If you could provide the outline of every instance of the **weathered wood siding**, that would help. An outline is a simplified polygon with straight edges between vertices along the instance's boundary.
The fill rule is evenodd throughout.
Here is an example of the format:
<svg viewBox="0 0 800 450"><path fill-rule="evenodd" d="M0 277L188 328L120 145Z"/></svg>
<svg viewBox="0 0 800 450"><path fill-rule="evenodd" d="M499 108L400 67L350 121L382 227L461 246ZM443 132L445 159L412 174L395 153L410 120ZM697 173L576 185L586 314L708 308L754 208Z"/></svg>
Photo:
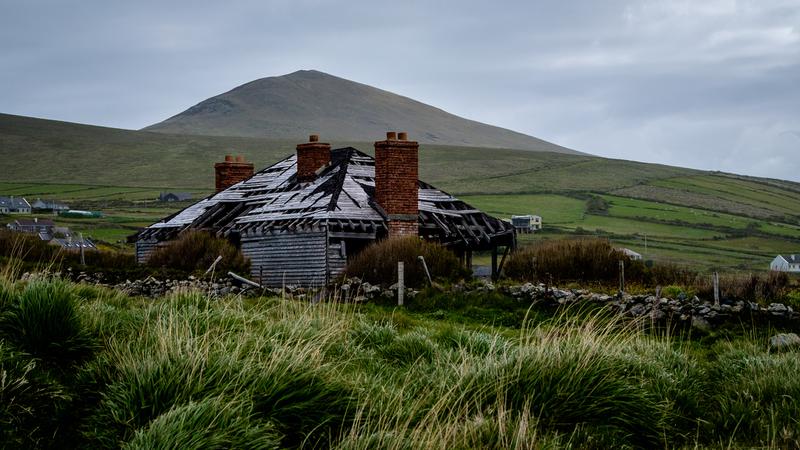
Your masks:
<svg viewBox="0 0 800 450"><path fill-rule="evenodd" d="M245 237L242 238L242 253L251 260L251 276L267 286L274 287L280 287L284 285L319 286L326 283L326 259L327 235L325 231L285 231Z"/></svg>
<svg viewBox="0 0 800 450"><path fill-rule="evenodd" d="M331 239L328 244L328 266L329 276L331 280L340 274L344 272L347 262L346 247L341 240Z"/></svg>
<svg viewBox="0 0 800 450"><path fill-rule="evenodd" d="M146 262L150 255L156 248L159 244L159 240L152 239L150 240L140 240L136 241L135 246L136 259L139 264L142 264Z"/></svg>

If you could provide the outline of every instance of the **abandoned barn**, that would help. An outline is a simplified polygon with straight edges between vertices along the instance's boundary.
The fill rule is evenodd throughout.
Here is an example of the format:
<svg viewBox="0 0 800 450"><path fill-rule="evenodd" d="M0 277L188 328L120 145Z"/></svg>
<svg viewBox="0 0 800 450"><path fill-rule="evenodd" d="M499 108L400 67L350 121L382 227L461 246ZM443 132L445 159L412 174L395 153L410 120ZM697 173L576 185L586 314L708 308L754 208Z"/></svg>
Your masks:
<svg viewBox="0 0 800 450"><path fill-rule="evenodd" d="M239 247L251 263L251 276L267 286L294 284L313 286L324 284L343 271L349 258L370 243L388 236L415 235L427 240L437 241L452 249L467 264L471 264L473 251L492 251L493 271L498 271L497 256L500 248L506 253L515 246L515 232L512 225L488 215L446 193L418 180L418 143L407 140L406 133L388 132L387 139L375 142L375 158L350 147L332 150L330 144L319 142L318 136L312 135L307 143L299 144L295 154L255 174L252 163L226 155L225 161L215 164L217 192L193 205L144 229L136 238L136 254L139 262L144 262L155 248L168 242L186 230L205 230L227 238Z"/></svg>

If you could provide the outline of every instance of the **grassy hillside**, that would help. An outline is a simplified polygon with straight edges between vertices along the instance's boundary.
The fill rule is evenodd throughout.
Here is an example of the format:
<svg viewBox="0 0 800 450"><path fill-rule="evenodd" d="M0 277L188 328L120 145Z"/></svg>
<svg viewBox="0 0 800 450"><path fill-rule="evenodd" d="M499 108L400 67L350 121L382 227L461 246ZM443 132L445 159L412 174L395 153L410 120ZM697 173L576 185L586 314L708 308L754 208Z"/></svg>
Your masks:
<svg viewBox="0 0 800 450"><path fill-rule="evenodd" d="M686 263L703 268L738 269L764 269L776 254L800 252L800 183L758 178L579 155L499 149L422 145L420 152L421 178L501 218L516 214L538 214L544 217L545 233L520 238L523 243L553 237L591 235L606 236L653 259ZM85 208L106 210L110 217L108 222L77 224L82 230L117 241L140 225L173 212L176 205L145 205L165 189L191 190L199 197L213 190L213 164L227 153L243 154L260 169L294 152L295 141L276 141L263 139L173 135L105 128L5 115L0 115L0 157L5 163L0 175L0 194L61 199ZM352 145L370 153L371 143L333 141L334 146ZM591 196L602 198L606 205L603 211L587 207Z"/></svg>
<svg viewBox="0 0 800 450"><path fill-rule="evenodd" d="M463 296L456 301L423 293L402 308L322 302L317 304L273 298L210 298L198 292L183 292L156 299L131 298L117 291L47 280L19 282L0 277L0 433L0 442L11 448L331 448L335 449L620 448L795 448L799 431L800 386L798 350L768 351L769 334L744 323L738 335L670 335L664 330L654 333L594 313L566 310L554 315L499 295Z"/></svg>
<svg viewBox="0 0 800 450"><path fill-rule="evenodd" d="M376 139L389 130L405 131L421 142L432 144L516 149L573 153L577 152L528 135L462 118L442 110L396 94L313 70L304 70L282 76L259 79L208 99L169 119L146 128L151 131L186 134L265 137L275 139L300 139L314 132L340 140Z"/></svg>

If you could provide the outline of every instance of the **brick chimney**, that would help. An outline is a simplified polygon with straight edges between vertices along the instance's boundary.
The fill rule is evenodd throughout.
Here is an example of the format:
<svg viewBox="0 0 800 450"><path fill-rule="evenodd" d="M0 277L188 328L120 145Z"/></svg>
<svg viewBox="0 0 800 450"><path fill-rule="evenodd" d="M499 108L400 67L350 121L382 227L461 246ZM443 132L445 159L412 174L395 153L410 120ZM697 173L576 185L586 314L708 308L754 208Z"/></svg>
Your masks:
<svg viewBox="0 0 800 450"><path fill-rule="evenodd" d="M252 177L254 173L254 164L245 162L244 158L240 155L235 158L231 155L226 155L224 162L216 163L214 166L215 170L216 192L222 191L240 182Z"/></svg>
<svg viewBox="0 0 800 450"><path fill-rule="evenodd" d="M317 177L317 173L319 169L329 164L331 157L331 147L329 143L320 143L318 135L309 135L309 143L298 144L296 148L297 154L297 180L302 183L314 181Z"/></svg>
<svg viewBox="0 0 800 450"><path fill-rule="evenodd" d="M389 236L418 235L418 142L407 140L407 133L387 132L386 140L375 142L375 200L389 216Z"/></svg>

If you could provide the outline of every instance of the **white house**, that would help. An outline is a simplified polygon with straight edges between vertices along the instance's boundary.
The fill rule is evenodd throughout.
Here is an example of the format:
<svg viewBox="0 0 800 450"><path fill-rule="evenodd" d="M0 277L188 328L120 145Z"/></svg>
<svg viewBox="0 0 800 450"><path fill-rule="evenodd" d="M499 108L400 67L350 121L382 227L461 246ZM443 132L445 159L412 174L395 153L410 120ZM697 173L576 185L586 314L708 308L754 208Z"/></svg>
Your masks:
<svg viewBox="0 0 800 450"><path fill-rule="evenodd" d="M774 259L770 265L770 269L773 271L792 272L800 272L800 254L792 254L790 255L779 255Z"/></svg>
<svg viewBox="0 0 800 450"><path fill-rule="evenodd" d="M515 215L511 217L511 222L515 228L518 232L527 233L538 231L542 229L542 217L537 215Z"/></svg>
<svg viewBox="0 0 800 450"><path fill-rule="evenodd" d="M624 254L630 259L636 261L642 260L643 259L642 255L630 249L626 248L618 248L618 250Z"/></svg>

